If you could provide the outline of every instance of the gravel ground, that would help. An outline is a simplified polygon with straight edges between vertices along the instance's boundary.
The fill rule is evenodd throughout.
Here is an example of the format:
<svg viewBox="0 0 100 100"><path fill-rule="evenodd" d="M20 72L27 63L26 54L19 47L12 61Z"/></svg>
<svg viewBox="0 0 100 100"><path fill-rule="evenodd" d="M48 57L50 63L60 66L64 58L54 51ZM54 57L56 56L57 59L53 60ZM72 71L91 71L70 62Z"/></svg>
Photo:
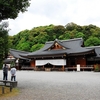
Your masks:
<svg viewBox="0 0 100 100"><path fill-rule="evenodd" d="M5 100L100 100L100 73L98 72L64 72L55 72L57 71L52 72L34 71L17 71L17 75L18 87L20 90L20 94L14 97L2 99ZM0 79L2 79L2 71L0 71ZM9 74L9 81L10 79L10 72Z"/></svg>

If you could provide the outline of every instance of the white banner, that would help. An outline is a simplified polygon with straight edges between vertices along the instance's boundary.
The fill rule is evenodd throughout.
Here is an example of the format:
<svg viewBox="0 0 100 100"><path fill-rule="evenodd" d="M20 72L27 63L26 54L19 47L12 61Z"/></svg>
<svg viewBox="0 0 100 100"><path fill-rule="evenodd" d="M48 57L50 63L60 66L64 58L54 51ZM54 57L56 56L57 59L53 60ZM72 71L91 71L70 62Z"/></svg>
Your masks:
<svg viewBox="0 0 100 100"><path fill-rule="evenodd" d="M80 71L80 64L78 64L77 67L77 71Z"/></svg>
<svg viewBox="0 0 100 100"><path fill-rule="evenodd" d="M36 66L42 66L48 63L52 64L53 65L66 65L66 60L64 59L50 59L46 60L36 60Z"/></svg>

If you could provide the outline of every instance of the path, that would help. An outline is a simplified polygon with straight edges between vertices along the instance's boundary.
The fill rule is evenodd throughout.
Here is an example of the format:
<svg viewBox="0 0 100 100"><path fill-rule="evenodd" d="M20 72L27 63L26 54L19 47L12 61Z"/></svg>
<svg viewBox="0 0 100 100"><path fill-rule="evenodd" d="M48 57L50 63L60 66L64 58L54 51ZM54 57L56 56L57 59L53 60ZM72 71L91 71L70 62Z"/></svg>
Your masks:
<svg viewBox="0 0 100 100"><path fill-rule="evenodd" d="M17 71L18 88L20 89L20 94L14 97L11 98L7 98L3 100L100 100L100 73L98 72L54 72L32 71ZM2 71L0 71L0 79L2 79ZM10 80L10 76L9 74L9 78Z"/></svg>

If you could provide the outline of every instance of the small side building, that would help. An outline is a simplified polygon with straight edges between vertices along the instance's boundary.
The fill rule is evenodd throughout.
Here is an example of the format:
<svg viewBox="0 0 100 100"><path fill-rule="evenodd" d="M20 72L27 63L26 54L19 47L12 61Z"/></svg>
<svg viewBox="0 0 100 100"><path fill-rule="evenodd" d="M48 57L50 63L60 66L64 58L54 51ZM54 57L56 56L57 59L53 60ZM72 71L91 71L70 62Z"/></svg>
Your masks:
<svg viewBox="0 0 100 100"><path fill-rule="evenodd" d="M14 67L15 65L18 70L21 70L22 67L28 66L29 68L30 64L30 59L24 58L26 57L21 57L20 54L28 54L30 52L23 51L12 49L10 49L9 52L8 58L4 60L4 64L5 63L9 65L9 67L14 65Z"/></svg>

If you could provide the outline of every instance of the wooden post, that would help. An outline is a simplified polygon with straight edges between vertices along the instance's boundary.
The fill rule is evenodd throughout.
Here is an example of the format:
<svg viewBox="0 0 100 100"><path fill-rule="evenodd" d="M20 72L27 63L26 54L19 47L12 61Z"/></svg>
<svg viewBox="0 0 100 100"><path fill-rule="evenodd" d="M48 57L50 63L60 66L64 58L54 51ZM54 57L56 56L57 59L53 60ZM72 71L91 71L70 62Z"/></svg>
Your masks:
<svg viewBox="0 0 100 100"><path fill-rule="evenodd" d="M53 65L52 71L56 70L55 69L55 66Z"/></svg>
<svg viewBox="0 0 100 100"><path fill-rule="evenodd" d="M44 69L44 64L43 67Z"/></svg>
<svg viewBox="0 0 100 100"><path fill-rule="evenodd" d="M44 68L44 64L43 66L43 70L46 70Z"/></svg>
<svg viewBox="0 0 100 100"><path fill-rule="evenodd" d="M12 92L12 85L10 85L10 92Z"/></svg>
<svg viewBox="0 0 100 100"><path fill-rule="evenodd" d="M6 86L6 81L4 81L4 85Z"/></svg>
<svg viewBox="0 0 100 100"><path fill-rule="evenodd" d="M63 64L62 69L64 72L64 66Z"/></svg>
<svg viewBox="0 0 100 100"><path fill-rule="evenodd" d="M52 67L55 68L55 66Z"/></svg>
<svg viewBox="0 0 100 100"><path fill-rule="evenodd" d="M2 94L4 94L4 85L2 88Z"/></svg>

